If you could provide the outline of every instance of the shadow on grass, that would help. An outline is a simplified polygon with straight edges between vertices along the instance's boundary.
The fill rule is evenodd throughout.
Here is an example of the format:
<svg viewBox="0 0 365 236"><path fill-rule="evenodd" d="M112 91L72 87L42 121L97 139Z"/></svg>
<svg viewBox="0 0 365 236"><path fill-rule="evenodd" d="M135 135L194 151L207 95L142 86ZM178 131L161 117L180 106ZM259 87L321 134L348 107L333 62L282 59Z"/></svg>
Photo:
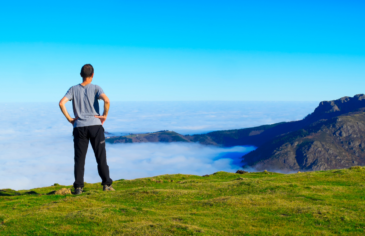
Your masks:
<svg viewBox="0 0 365 236"><path fill-rule="evenodd" d="M11 196L28 195L38 195L40 194L34 191L30 191L22 193L19 192L15 190L9 189L1 189L0 192L0 196Z"/></svg>
<svg viewBox="0 0 365 236"><path fill-rule="evenodd" d="M14 190L10 189L1 189L0 192L0 196L14 196L21 195L20 193Z"/></svg>

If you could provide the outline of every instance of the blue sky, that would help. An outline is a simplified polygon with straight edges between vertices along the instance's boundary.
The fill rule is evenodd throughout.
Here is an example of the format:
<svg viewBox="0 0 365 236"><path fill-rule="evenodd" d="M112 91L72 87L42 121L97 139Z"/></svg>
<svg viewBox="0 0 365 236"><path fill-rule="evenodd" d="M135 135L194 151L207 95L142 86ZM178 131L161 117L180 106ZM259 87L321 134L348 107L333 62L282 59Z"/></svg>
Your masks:
<svg viewBox="0 0 365 236"><path fill-rule="evenodd" d="M80 82L79 72L82 64L91 63L95 68L94 83L102 86L108 96L114 101L311 101L330 100L363 92L365 85L365 29L365 1L221 1L42 1L1 1L0 7L0 67L3 101L30 102L50 101L57 102L70 86Z"/></svg>

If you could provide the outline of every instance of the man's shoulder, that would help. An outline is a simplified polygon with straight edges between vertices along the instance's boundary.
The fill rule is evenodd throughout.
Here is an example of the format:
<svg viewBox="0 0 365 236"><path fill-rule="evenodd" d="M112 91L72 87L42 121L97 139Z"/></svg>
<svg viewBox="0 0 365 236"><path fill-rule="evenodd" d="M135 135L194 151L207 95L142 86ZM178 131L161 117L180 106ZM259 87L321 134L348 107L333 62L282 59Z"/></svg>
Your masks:
<svg viewBox="0 0 365 236"><path fill-rule="evenodd" d="M70 89L75 89L81 86L79 85L81 84L77 84L72 86L71 85Z"/></svg>
<svg viewBox="0 0 365 236"><path fill-rule="evenodd" d="M89 84L91 85L95 88L97 89L101 89L102 88L98 85L94 84Z"/></svg>
<svg viewBox="0 0 365 236"><path fill-rule="evenodd" d="M100 94L104 93L103 89L98 85L94 84L89 84L92 85L92 89L100 95Z"/></svg>

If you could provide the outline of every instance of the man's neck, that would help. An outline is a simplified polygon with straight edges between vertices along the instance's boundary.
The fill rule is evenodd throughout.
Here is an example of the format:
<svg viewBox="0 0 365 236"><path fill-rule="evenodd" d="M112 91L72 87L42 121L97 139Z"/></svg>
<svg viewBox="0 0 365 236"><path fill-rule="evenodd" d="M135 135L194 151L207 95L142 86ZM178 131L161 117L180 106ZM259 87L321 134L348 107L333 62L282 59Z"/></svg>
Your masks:
<svg viewBox="0 0 365 236"><path fill-rule="evenodd" d="M85 86L91 83L92 81L93 80L89 78L85 78L81 84L83 86Z"/></svg>

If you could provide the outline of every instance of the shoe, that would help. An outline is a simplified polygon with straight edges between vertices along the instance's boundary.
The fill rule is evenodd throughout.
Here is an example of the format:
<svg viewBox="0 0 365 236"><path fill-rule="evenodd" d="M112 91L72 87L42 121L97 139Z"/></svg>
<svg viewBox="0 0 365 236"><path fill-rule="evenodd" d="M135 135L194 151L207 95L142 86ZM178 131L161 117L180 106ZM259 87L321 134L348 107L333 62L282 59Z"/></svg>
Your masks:
<svg viewBox="0 0 365 236"><path fill-rule="evenodd" d="M103 185L103 191L115 191L115 189L110 185L111 186L105 185Z"/></svg>
<svg viewBox="0 0 365 236"><path fill-rule="evenodd" d="M75 189L75 194L77 195L82 193L83 189L84 188L79 187Z"/></svg>

